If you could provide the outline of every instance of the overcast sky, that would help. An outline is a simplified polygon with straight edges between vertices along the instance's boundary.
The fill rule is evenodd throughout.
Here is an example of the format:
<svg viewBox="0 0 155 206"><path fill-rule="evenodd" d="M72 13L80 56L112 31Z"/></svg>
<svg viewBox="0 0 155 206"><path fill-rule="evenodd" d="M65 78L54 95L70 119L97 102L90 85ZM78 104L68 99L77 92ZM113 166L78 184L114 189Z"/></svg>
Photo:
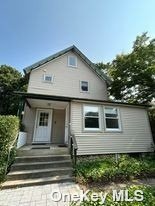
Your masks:
<svg viewBox="0 0 155 206"><path fill-rule="evenodd" d="M155 36L155 0L75 0L0 0L0 64L7 64L21 71L25 67L50 55L74 44L92 61L96 63L101 61L105 62L110 61L115 58L116 55L123 52L129 52L136 37L146 31L148 31L148 35L154 38Z"/></svg>

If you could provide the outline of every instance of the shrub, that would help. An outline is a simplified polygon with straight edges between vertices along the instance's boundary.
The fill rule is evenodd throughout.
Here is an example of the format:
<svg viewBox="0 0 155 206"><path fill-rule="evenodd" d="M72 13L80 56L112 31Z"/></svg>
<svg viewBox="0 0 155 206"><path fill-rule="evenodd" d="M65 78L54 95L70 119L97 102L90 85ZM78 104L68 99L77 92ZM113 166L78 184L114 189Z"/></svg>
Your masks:
<svg viewBox="0 0 155 206"><path fill-rule="evenodd" d="M129 195L130 197L134 197L134 194L135 190L139 190L143 191L143 197L144 197L142 201L138 202L134 200L134 201L129 202L125 201L119 202L114 202L112 196L111 192L106 198L105 204L103 204L101 203L101 199L99 199L96 201L92 201L90 197L91 193L90 191L89 196L89 200L86 200L80 203L81 204L77 203L77 204L74 202L70 205L75 206L77 205L82 206L97 206L101 205L114 206L147 206L155 206L155 189L154 187L144 186L137 186L133 185L126 188L127 191L128 189Z"/></svg>
<svg viewBox="0 0 155 206"><path fill-rule="evenodd" d="M145 177L150 176L154 177L155 175L155 159L152 155L152 157L139 158L139 157L134 158L127 155L121 155L121 156L118 163L116 163L114 157L107 158L103 157L99 157L91 159L87 158L78 160L75 170L76 177L78 182L82 183L97 182L122 181L129 180L133 178L140 177Z"/></svg>
<svg viewBox="0 0 155 206"><path fill-rule="evenodd" d="M5 171L7 163L8 154L10 147L14 144L18 133L19 127L19 119L15 116L1 116L0 114L0 152L0 180L2 180L3 179L5 175ZM11 148L13 149L10 152L10 159L8 163L8 167L11 164L14 158L15 154L15 148Z"/></svg>

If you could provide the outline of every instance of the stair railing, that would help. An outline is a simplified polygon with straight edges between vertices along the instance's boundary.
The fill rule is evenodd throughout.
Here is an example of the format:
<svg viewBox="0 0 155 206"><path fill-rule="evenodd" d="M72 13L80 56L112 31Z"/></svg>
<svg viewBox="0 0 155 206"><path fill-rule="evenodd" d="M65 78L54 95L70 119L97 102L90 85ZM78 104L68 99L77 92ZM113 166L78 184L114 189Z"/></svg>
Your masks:
<svg viewBox="0 0 155 206"><path fill-rule="evenodd" d="M74 165L76 165L77 159L77 152L78 148L75 136L76 135L72 134L70 136L70 152L72 160Z"/></svg>
<svg viewBox="0 0 155 206"><path fill-rule="evenodd" d="M5 176L7 173L8 167L10 159L10 156L12 148L14 148L16 142L18 138L19 134L17 134L15 140L14 138L14 142L13 140L12 142L9 148L8 147L7 161L5 167Z"/></svg>

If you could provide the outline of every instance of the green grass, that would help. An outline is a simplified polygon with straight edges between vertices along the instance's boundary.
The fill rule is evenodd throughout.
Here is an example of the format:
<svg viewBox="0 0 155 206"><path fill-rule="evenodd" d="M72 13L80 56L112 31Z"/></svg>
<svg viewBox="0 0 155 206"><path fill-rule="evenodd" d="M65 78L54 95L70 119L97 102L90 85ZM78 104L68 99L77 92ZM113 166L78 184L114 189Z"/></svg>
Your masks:
<svg viewBox="0 0 155 206"><path fill-rule="evenodd" d="M135 200L129 202L124 200L124 201L115 202L113 199L113 197L112 193L108 193L108 194L104 203L104 204L102 203L100 197L97 201L93 201L91 198L91 195L93 191L90 192L88 196L89 198L90 199L86 200L83 201L79 204L75 202L72 202L72 206L80 205L81 206L98 206L102 205L111 206L155 206L155 189L154 187L144 186L131 186L125 189L128 190L129 194L129 197L132 198L134 197L134 193L136 190L140 190L143 191L143 200L139 201L139 202Z"/></svg>
<svg viewBox="0 0 155 206"><path fill-rule="evenodd" d="M108 157L110 158L104 157L99 157L91 159L92 158L83 158L78 160L75 169L75 174L78 182L81 183L100 182L100 181L104 182L115 181L119 181L128 180L139 177L155 177L155 157L135 158L131 157L127 155L122 155L120 158L118 163L115 162L115 158L113 157Z"/></svg>

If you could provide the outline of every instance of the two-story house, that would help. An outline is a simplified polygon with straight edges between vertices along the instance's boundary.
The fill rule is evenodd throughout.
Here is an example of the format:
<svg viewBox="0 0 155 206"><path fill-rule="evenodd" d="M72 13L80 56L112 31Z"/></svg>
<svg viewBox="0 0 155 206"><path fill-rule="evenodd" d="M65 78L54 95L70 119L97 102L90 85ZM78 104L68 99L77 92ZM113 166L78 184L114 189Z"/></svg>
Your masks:
<svg viewBox="0 0 155 206"><path fill-rule="evenodd" d="M74 46L68 48L38 62L24 69L25 74L29 76L29 80L27 93L20 93L25 99L25 106L23 120L27 134L27 144L45 144L68 145L70 134L74 134L78 147L77 155L103 154L114 153L132 153L151 152L153 149L153 142L147 112L147 107L144 105L139 105L116 102L109 101L107 94L107 85L111 82L109 78L99 70L95 66L85 55Z"/></svg>

